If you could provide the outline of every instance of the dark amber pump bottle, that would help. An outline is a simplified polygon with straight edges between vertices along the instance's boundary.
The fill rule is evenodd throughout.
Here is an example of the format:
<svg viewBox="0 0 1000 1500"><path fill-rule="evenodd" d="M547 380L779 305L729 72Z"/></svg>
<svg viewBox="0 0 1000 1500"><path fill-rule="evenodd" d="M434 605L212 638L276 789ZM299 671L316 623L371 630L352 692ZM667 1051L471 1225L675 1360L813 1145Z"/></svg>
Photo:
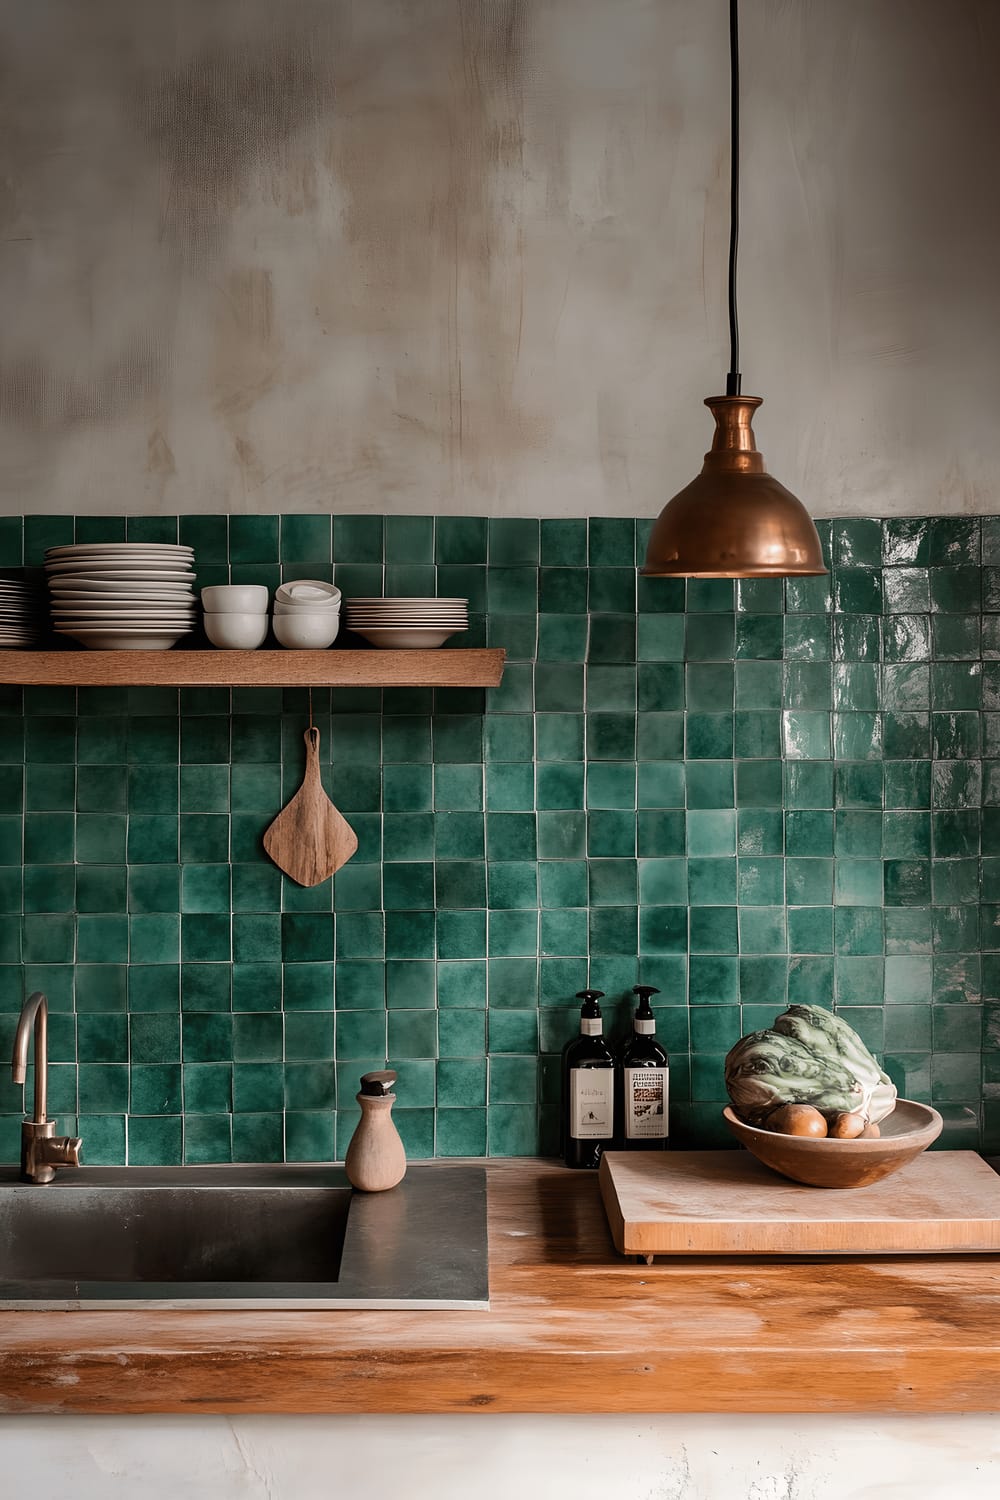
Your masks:
<svg viewBox="0 0 1000 1500"><path fill-rule="evenodd" d="M636 985L632 991L638 998L631 1036L621 1049L617 1074L616 1145L619 1149L632 1150L665 1149L669 1130L669 1055L655 1037L656 1022L650 1003L651 996L660 992L652 986Z"/></svg>
<svg viewBox="0 0 1000 1500"><path fill-rule="evenodd" d="M582 1001L579 1035L567 1043L563 1051L562 1084L562 1148L565 1165L575 1168L597 1168L604 1150L611 1147L614 1139L615 1057L603 1034L603 1023L599 1002L604 992L586 989L576 996Z"/></svg>

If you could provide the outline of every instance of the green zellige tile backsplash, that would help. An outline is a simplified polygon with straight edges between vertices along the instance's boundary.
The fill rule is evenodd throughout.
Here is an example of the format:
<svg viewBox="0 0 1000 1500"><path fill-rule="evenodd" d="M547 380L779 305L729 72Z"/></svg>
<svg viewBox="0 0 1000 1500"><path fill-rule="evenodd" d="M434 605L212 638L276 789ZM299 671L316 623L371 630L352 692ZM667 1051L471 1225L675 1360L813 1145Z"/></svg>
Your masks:
<svg viewBox="0 0 1000 1500"><path fill-rule="evenodd" d="M575 991L588 983L606 991L611 1027L625 1027L632 983L656 983L660 1033L672 1054L675 1139L693 1145L721 1143L722 1057L742 1031L767 1024L789 1000L835 1004L882 1058L902 1092L942 1109L946 1144L1000 1146L1000 518L821 522L830 578L745 582L638 579L649 522L428 517L221 516L0 518L0 567L38 569L46 547L76 540L179 540L195 548L200 583L334 577L346 593L438 593L470 598L470 632L452 645L505 645L510 660L500 689L315 691L327 787L359 835L359 852L331 883L306 891L285 880L261 851L261 833L301 780L305 691L0 688L0 1050L6 1049L24 993L41 987L50 999L50 1104L93 1162L309 1160L342 1156L354 1125L358 1075L388 1062L400 1072L396 1117L411 1155L524 1154L555 1149L559 1050L576 1025ZM0 1153L16 1156L22 1091L0 1077Z"/></svg>

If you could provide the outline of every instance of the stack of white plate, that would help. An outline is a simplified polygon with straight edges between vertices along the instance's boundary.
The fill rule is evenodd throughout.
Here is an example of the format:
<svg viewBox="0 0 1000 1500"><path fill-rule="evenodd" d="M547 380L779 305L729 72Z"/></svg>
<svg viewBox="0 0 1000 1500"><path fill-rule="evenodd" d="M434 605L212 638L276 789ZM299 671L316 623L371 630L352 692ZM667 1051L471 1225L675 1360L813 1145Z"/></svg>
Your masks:
<svg viewBox="0 0 1000 1500"><path fill-rule="evenodd" d="M46 627L43 596L29 584L19 579L0 578L0 649L9 649L29 647L38 644Z"/></svg>
<svg viewBox="0 0 1000 1500"><path fill-rule="evenodd" d="M440 646L453 635L468 628L468 600L462 598L404 597L357 597L346 600L347 624L350 629L377 647L388 648L424 648Z"/></svg>
<svg viewBox="0 0 1000 1500"><path fill-rule="evenodd" d="M94 649L168 649L193 628L195 617L193 548L173 544L123 543L69 545L48 549L45 560L54 630Z"/></svg>

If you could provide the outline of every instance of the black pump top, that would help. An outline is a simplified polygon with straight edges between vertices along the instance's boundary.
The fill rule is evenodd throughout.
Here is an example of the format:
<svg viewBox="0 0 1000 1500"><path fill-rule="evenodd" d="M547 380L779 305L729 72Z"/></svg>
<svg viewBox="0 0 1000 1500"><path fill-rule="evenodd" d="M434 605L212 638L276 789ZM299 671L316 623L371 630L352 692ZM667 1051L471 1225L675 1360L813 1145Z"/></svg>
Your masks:
<svg viewBox="0 0 1000 1500"><path fill-rule="evenodd" d="M661 992L656 987L644 985L635 985L632 992L639 998L634 1018L641 1020L654 1020L650 1004L650 997Z"/></svg>
<svg viewBox="0 0 1000 1500"><path fill-rule="evenodd" d="M601 1017L601 1011L598 1003L600 999L604 997L604 993L590 988L577 993L577 998L584 1002L581 1008L581 1017L589 1019L596 1019Z"/></svg>
<svg viewBox="0 0 1000 1500"><path fill-rule="evenodd" d="M364 1096L383 1097L391 1093L397 1078L396 1072L392 1070L377 1070L362 1075L360 1082L360 1091Z"/></svg>

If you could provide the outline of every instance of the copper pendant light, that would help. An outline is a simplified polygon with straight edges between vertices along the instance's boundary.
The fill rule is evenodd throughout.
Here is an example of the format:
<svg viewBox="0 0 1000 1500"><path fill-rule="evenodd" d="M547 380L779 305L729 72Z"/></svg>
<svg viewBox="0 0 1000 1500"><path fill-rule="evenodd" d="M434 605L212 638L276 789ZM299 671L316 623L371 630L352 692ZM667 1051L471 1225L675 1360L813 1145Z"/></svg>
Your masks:
<svg viewBox="0 0 1000 1500"><path fill-rule="evenodd" d="M739 76L737 0L730 0L731 120L731 210L728 289L731 357L725 396L709 397L705 402L715 417L716 433L700 474L668 502L652 527L642 574L649 576L747 578L821 575L827 572L816 527L802 503L765 470L763 456L757 451L752 428L752 416L762 398L741 395L736 294L739 193Z"/></svg>

